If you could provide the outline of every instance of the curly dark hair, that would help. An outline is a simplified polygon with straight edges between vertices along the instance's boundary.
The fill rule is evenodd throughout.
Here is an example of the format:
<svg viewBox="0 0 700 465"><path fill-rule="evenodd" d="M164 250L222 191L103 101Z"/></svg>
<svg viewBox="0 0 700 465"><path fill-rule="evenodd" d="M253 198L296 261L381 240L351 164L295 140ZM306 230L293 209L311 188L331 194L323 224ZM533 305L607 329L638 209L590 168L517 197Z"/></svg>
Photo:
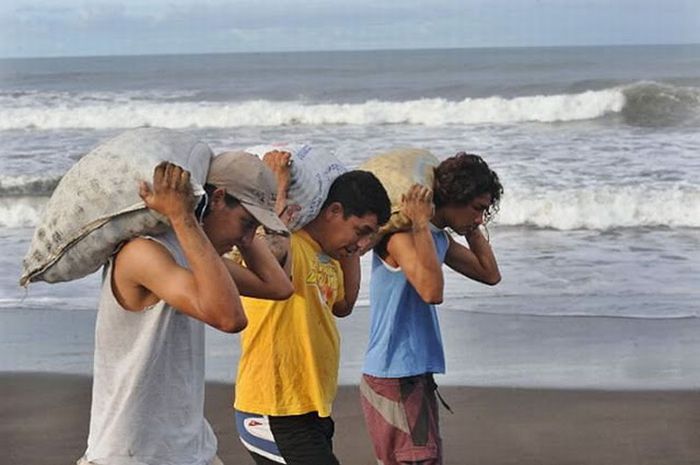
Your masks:
<svg viewBox="0 0 700 465"><path fill-rule="evenodd" d="M479 155L460 152L442 162L434 169L434 201L436 208L446 205L453 204L467 205L475 198L486 193L491 194L492 202L488 210L484 212L484 219L485 223L491 220L498 210L503 188L497 175Z"/></svg>

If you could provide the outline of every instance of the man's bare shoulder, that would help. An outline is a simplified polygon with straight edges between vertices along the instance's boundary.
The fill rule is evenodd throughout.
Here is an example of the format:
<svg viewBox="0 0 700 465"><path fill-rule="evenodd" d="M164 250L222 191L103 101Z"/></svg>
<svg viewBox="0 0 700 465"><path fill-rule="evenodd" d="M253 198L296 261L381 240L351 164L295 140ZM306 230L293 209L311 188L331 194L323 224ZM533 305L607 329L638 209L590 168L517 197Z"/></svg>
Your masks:
<svg viewBox="0 0 700 465"><path fill-rule="evenodd" d="M164 245L157 241L143 237L136 237L124 243L114 257L121 260L127 259L139 261L146 258L150 259L161 255L170 256L170 253Z"/></svg>
<svg viewBox="0 0 700 465"><path fill-rule="evenodd" d="M127 310L140 310L160 300L155 286L159 283L167 282L166 276L172 278L177 272L177 264L165 246L156 241L141 237L130 240L124 244L115 256L112 283L114 293L121 305Z"/></svg>
<svg viewBox="0 0 700 465"><path fill-rule="evenodd" d="M392 234L387 238L386 245L386 249L389 255L396 254L397 252L404 251L408 248L414 249L414 241L413 236L410 231L400 231Z"/></svg>
<svg viewBox="0 0 700 465"><path fill-rule="evenodd" d="M142 237L138 237L130 240L122 246L115 256L115 264L116 270L121 270L121 275L127 274L135 277L146 271L152 271L161 267L176 266L176 262L165 246L157 241Z"/></svg>
<svg viewBox="0 0 700 465"><path fill-rule="evenodd" d="M399 261L405 252L414 250L414 245L412 236L410 232L402 231L398 231L384 237L375 248L375 252L388 264L394 267L400 267L397 257L398 255Z"/></svg>

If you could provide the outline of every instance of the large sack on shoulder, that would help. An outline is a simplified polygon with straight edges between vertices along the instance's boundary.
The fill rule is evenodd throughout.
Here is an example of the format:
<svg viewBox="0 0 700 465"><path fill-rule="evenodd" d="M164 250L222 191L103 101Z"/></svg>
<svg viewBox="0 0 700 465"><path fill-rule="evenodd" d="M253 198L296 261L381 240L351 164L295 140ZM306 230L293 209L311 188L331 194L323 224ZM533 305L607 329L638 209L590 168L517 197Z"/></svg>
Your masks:
<svg viewBox="0 0 700 465"><path fill-rule="evenodd" d="M412 222L401 213L401 198L409 189L413 185L417 183L433 188L434 169L439 163L438 159L427 150L414 148L399 148L372 157L362 164L359 169L372 172L381 182L386 190L391 202L391 218L379 231L379 235L410 229Z"/></svg>
<svg viewBox="0 0 700 465"><path fill-rule="evenodd" d="M136 236L157 234L167 229L167 220L162 216L146 208L138 193L139 181L152 182L154 168L162 161L170 161L190 171L194 195L202 195L212 153L208 145L187 134L160 128L144 128L127 131L95 148L76 163L62 178L47 204L42 218L36 230L29 250L24 258L20 285L35 281L60 282L81 278L99 269L122 242Z"/></svg>
<svg viewBox="0 0 700 465"><path fill-rule="evenodd" d="M262 145L246 148L246 152L254 154L262 158L266 153L277 150L290 153L292 162L290 185L288 191L288 205L299 205L301 209L288 226L289 231L295 231L302 228L317 216L328 194L331 185L336 178L347 171L346 167L331 153L316 149L307 144L281 144L277 145Z"/></svg>

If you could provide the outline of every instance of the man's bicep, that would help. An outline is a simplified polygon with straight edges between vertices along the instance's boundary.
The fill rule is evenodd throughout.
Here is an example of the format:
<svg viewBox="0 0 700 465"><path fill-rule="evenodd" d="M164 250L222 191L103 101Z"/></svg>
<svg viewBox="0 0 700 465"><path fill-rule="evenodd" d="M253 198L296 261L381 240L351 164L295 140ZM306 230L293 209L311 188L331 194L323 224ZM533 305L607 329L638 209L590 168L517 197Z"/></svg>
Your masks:
<svg viewBox="0 0 700 465"><path fill-rule="evenodd" d="M195 291L193 277L189 270L178 265L170 253L162 244L146 239L136 239L123 248L119 253L118 262L121 269L119 275L122 283L130 286L143 288L152 295L155 301L162 300L173 307L188 313L193 312Z"/></svg>
<svg viewBox="0 0 700 465"><path fill-rule="evenodd" d="M419 251L412 233L400 233L394 235L389 241L387 249L389 253L404 274L410 284L426 303L442 303L443 296L444 280L440 262L433 246L428 257L426 254L427 250Z"/></svg>
<svg viewBox="0 0 700 465"><path fill-rule="evenodd" d="M404 269L409 268L409 265L415 262L416 256L415 244L410 233L394 233L387 243L386 249L390 260L396 262L398 267Z"/></svg>

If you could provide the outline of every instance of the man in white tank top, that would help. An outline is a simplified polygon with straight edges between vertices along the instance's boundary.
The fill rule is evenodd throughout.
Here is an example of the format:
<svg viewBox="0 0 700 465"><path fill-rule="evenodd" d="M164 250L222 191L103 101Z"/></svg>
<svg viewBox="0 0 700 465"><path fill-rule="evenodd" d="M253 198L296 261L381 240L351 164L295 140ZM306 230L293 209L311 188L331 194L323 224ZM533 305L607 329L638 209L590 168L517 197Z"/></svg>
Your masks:
<svg viewBox="0 0 700 465"><path fill-rule="evenodd" d="M216 456L217 440L203 414L204 394L204 324L229 333L241 331L248 323L240 301L241 295L284 300L294 292L290 281L263 241L253 235L259 224L278 233L286 233L286 228L274 212L275 178L257 157L242 153L227 153L213 159L206 185L209 200L200 225L195 214L195 203L188 172L173 164L163 163L156 167L152 186L142 182L140 194L146 205L169 219L172 229L161 236L136 238L123 245L106 266L96 325L94 372L90 429L87 449L79 464L118 465L204 465L221 463ZM221 257L235 245L241 250L247 269Z"/></svg>

